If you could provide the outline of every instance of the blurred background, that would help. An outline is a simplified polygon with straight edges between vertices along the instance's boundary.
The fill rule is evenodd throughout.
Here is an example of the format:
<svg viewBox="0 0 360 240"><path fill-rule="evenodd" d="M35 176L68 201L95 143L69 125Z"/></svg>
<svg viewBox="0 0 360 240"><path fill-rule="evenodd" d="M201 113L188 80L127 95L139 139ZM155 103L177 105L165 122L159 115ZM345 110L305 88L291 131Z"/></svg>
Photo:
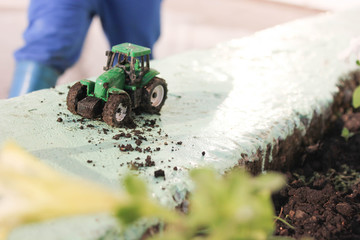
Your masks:
<svg viewBox="0 0 360 240"><path fill-rule="evenodd" d="M215 45L220 42L242 37L263 29L293 20L316 15L328 11L340 11L360 4L360 0L163 0L161 20L162 24L162 30L160 38L154 48L154 55L155 59L165 58L175 54L193 49L204 49ZM27 7L30 0L0 0L0 30L1 34L0 43L0 68L1 76L0 99L7 97L15 65L15 61L13 55L14 51L23 45L22 34L27 25ZM100 75L106 59L104 53L109 47L100 25L99 19L95 18L88 33L80 59L74 66L66 71L59 79L58 85L68 82L73 82L88 77Z"/></svg>

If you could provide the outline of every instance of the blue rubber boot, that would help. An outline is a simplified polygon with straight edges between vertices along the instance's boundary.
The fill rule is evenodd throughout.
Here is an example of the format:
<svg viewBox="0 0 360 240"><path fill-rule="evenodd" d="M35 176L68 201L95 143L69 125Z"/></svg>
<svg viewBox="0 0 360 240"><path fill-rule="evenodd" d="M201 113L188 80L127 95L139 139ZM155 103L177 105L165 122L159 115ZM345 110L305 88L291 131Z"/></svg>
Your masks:
<svg viewBox="0 0 360 240"><path fill-rule="evenodd" d="M13 80L9 95L9 98L20 96L30 92L42 89L54 87L58 78L59 74L56 70L51 67L36 62L30 61L21 61L17 62Z"/></svg>

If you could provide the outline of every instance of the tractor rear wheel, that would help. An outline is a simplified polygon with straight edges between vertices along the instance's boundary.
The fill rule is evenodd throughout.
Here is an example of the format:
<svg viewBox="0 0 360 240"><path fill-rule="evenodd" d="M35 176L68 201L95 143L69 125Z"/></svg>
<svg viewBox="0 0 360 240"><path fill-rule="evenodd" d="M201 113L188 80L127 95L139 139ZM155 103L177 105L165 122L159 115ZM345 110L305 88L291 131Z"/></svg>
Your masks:
<svg viewBox="0 0 360 240"><path fill-rule="evenodd" d="M118 94L110 95L110 96L104 107L103 114L103 118L104 122L111 126L115 127L119 127L127 123L130 118L131 108L131 101L129 95L125 93L123 94Z"/></svg>
<svg viewBox="0 0 360 240"><path fill-rule="evenodd" d="M167 85L164 79L158 78L159 77L154 77L144 88L143 96L142 100L142 104L144 111L150 113L154 114L159 113L167 97Z"/></svg>
<svg viewBox="0 0 360 240"><path fill-rule="evenodd" d="M77 114L77 106L78 102L85 98L87 95L87 87L79 82L77 82L70 88L67 97L67 107L70 112L74 114Z"/></svg>

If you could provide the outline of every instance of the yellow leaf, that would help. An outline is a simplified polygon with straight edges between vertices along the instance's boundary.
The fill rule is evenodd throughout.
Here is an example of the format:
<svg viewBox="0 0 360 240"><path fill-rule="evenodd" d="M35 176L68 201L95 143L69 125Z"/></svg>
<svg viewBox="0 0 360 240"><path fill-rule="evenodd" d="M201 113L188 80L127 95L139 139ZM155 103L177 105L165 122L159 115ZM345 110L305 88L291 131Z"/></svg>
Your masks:
<svg viewBox="0 0 360 240"><path fill-rule="evenodd" d="M360 107L360 86L356 88L355 89L353 93L352 104L354 108L356 108Z"/></svg>
<svg viewBox="0 0 360 240"><path fill-rule="evenodd" d="M0 240L5 239L9 232L15 227L21 224L40 221L62 216L103 212L113 212L123 199L117 194L99 185L80 179L74 177L70 177L57 172L44 164L13 143L7 143L0 153Z"/></svg>

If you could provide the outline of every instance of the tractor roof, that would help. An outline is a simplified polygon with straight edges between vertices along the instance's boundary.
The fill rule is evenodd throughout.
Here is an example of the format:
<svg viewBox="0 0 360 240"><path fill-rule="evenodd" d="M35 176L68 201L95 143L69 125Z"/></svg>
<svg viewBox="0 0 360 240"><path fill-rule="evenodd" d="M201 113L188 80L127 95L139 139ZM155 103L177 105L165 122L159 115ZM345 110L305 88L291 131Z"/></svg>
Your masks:
<svg viewBox="0 0 360 240"><path fill-rule="evenodd" d="M152 49L129 43L121 43L123 44L119 44L112 47L112 52L119 52L127 55L133 57L138 57L150 54Z"/></svg>

